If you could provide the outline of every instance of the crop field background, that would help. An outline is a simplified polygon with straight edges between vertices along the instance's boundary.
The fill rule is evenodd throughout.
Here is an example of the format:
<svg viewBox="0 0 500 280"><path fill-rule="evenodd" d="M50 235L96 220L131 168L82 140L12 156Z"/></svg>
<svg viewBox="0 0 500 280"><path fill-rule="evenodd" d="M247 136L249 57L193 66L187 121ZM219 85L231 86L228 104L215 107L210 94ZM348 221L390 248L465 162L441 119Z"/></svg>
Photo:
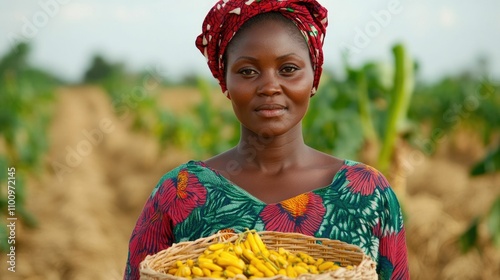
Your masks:
<svg viewBox="0 0 500 280"><path fill-rule="evenodd" d="M44 71L29 66L29 45L19 44L16 50L4 55L0 62L1 86L1 114L0 162L2 173L1 222L8 224L9 197L7 167L15 167L15 218L15 249L16 273L4 269L9 259L9 227L1 226L1 279L120 279L124 268L129 235L147 197L161 176L173 166L193 158L202 159L234 145L238 134L238 124L231 112L230 104L215 85L202 78L191 77L182 83L171 84L154 74L128 73L96 56L82 84L65 84ZM412 279L493 279L500 275L500 209L499 145L500 141L500 90L498 82L483 74L471 71L455 76L447 76L432 84L419 82L411 68L398 67L397 63L410 63L401 45L393 48L395 66L389 72L376 63L369 63L356 69L346 66L344 78L338 78L325 71L322 87L312 101L309 113L304 121L305 138L310 145L335 155L365 161L384 171L400 198L405 214ZM400 87L400 82L414 86Z"/></svg>
<svg viewBox="0 0 500 280"><path fill-rule="evenodd" d="M230 104L213 80L193 74L175 81L165 78L161 69L152 68L136 73L98 53L92 57L80 82L69 82L34 64L31 59L33 45L21 42L0 57L0 279L51 280L121 279L126 261L129 237L145 201L162 175L177 165L191 159L205 159L237 144L239 128ZM405 44L396 44L387 51L389 61L375 60L353 66L346 60L335 73L326 68L317 94L312 98L309 111L303 122L305 140L310 146L339 157L366 162L384 173L399 197L404 212L411 279L500 279L500 78L490 74L487 59L481 59L461 71L444 73L431 81L420 78L419 65Z"/></svg>

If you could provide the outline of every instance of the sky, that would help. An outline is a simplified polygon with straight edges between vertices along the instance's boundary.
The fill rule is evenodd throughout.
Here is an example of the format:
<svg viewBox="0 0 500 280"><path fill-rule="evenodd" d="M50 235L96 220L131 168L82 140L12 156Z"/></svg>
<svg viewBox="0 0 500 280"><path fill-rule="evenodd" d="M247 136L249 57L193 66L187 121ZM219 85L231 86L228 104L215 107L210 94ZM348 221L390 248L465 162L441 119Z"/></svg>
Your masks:
<svg viewBox="0 0 500 280"><path fill-rule="evenodd" d="M129 69L136 71L155 71L169 79L178 79L186 75L210 75L205 59L194 45L195 38L201 31L201 26L205 15L215 2L211 0L60 0L0 0L0 56L5 53L18 41L29 41L32 46L31 60L34 64L48 70L69 81L80 81L94 54L99 53L114 62L124 62ZM358 66L370 60L392 63L391 47L397 43L403 43L412 57L419 62L421 78L431 80L472 67L480 56L486 57L493 76L500 77L500 0L461 1L441 0L318 0L329 10L329 21L324 48L325 68L334 71L343 69L342 54L347 52L351 65Z"/></svg>

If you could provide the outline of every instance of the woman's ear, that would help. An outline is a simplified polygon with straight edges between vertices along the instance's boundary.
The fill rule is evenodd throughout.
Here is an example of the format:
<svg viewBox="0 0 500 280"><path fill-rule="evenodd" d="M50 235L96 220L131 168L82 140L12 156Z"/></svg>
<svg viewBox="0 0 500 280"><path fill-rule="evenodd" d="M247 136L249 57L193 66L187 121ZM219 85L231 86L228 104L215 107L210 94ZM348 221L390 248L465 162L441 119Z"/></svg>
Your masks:
<svg viewBox="0 0 500 280"><path fill-rule="evenodd" d="M227 89L224 93L225 96L230 100L231 100L231 98L230 94L228 90Z"/></svg>
<svg viewBox="0 0 500 280"><path fill-rule="evenodd" d="M313 97L316 93L316 89L314 86L311 90L310 98L311 97Z"/></svg>

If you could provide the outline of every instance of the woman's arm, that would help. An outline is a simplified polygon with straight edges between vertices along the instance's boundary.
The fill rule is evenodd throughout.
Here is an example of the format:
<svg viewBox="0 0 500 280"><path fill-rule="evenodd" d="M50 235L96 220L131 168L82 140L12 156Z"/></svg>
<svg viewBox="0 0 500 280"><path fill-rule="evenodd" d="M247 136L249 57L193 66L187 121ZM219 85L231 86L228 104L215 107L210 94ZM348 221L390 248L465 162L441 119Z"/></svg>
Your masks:
<svg viewBox="0 0 500 280"><path fill-rule="evenodd" d="M128 258L124 275L124 279L129 280L140 279L139 270L139 265L147 255L152 255L171 246L173 242L172 226L171 219L167 211L169 203L168 198L164 193L165 188L165 184L173 182L170 180L166 180L165 175L148 199L138 219L130 239Z"/></svg>
<svg viewBox="0 0 500 280"><path fill-rule="evenodd" d="M379 226L375 230L375 234L378 235L380 241L379 248L379 257L377 271L379 273L380 279L410 279L409 273L408 260L405 229L403 223L402 212L399 203L395 194L391 188L383 189L384 205L385 211L381 217Z"/></svg>

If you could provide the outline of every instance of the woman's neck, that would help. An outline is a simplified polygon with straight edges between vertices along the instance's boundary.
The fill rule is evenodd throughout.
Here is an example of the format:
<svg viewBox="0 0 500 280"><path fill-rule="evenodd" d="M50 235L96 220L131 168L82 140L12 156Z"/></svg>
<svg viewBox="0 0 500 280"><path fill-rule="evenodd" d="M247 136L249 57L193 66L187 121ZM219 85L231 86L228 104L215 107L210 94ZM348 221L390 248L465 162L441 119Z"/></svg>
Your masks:
<svg viewBox="0 0 500 280"><path fill-rule="evenodd" d="M311 149L305 145L300 124L295 128L283 135L273 136L269 136L259 135L244 128L242 128L240 141L234 151L237 153L235 156L241 164L250 168L256 168L264 172L276 173L282 171L291 166L295 166L304 160L307 152Z"/></svg>

